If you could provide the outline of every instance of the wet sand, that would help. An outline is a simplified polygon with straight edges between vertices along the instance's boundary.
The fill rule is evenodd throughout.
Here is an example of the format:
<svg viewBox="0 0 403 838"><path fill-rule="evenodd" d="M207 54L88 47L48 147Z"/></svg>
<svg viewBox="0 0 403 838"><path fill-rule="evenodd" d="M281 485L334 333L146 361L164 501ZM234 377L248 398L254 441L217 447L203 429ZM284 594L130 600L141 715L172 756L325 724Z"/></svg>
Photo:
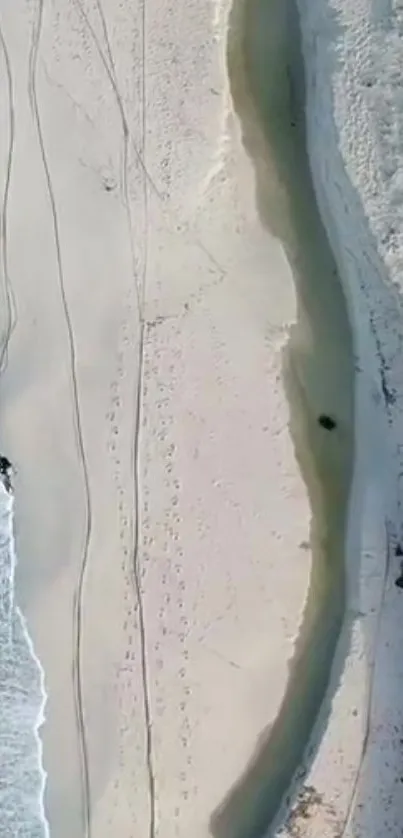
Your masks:
<svg viewBox="0 0 403 838"><path fill-rule="evenodd" d="M227 4L159 4L61 2L41 5L18 3L1 5L1 21L12 73L15 132L8 223L9 270L18 313L2 385L1 434L5 452L17 466L16 495L18 595L46 675L48 700L42 733L47 774L46 809L56 838L150 835L206 837L211 831L223 836L241 801L229 791L241 787L244 835L251 835L274 814L274 797L256 807L269 782L280 796L297 765L322 699L343 612L343 533L351 447L351 365L349 334L339 285L316 211L303 148L303 127L291 124L286 33L279 3L251 7L245 30L256 64L247 68L252 87L259 88L259 109L249 115L240 48L239 8L233 7L229 44L230 92L227 74ZM299 730L285 743L283 727L295 718L293 680L302 669L309 678L299 692ZM270 767L270 725L284 757L277 778ZM319 412L337 416L337 429L330 435L316 423ZM324 644L312 650L311 635L320 625ZM265 139L258 125L271 125Z"/></svg>
<svg viewBox="0 0 403 838"><path fill-rule="evenodd" d="M310 495L313 518L311 528L313 559L310 587L301 630L282 707L274 723L262 735L251 763L212 818L212 830L215 838L259 838L279 814L280 802L287 803L287 793L296 773L303 777L326 723L329 704L342 663L340 656L334 660L345 611L345 554L347 507L352 471L353 447L353 356L351 335L342 287L314 196L305 144L303 69L296 4L255 0L251 4L235 3L232 14L232 32L229 39L229 65L234 101L242 123L243 142L255 165L258 205L262 222L282 240L291 265L298 298L298 319L284 353L284 372L291 409L291 425L296 452ZM318 426L318 417L323 413L335 418L337 425L331 433ZM278 210L286 205L287 214ZM322 708L325 697L327 708Z"/></svg>

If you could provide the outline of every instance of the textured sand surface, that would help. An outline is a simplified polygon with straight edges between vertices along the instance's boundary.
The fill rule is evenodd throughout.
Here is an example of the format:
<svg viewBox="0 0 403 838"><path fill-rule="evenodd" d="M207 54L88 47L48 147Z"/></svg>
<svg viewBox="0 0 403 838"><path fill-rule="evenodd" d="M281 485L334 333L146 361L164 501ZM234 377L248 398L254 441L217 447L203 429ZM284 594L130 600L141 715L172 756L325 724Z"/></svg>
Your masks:
<svg viewBox="0 0 403 838"><path fill-rule="evenodd" d="M356 452L347 555L349 582L344 645L345 665L332 706L331 719L305 783L312 788L307 805L300 807L300 817L291 818L287 833L334 838L374 838L400 835L403 809L401 619L401 589L394 584L401 573L402 514L401 505L402 441L402 363L401 102L400 82L402 11L399 4L381 0L330 0L326 3L298 1L301 15L307 78L308 146L318 202L340 271L352 321L356 358Z"/></svg>
<svg viewBox="0 0 403 838"><path fill-rule="evenodd" d="M7 203L7 273L15 299L16 320L2 382L1 444L18 467L17 536L20 598L45 672L49 697L43 734L45 766L49 773L46 804L54 836L206 836L211 814L248 763L260 735L279 708L307 591L310 568L308 498L293 452L281 368L288 326L295 318L295 299L290 270L280 244L262 227L256 207L254 172L244 150L229 95L225 60L226 4L141 2L47 1L1 3L2 49L1 121L10 133L1 135L2 184L11 165Z"/></svg>

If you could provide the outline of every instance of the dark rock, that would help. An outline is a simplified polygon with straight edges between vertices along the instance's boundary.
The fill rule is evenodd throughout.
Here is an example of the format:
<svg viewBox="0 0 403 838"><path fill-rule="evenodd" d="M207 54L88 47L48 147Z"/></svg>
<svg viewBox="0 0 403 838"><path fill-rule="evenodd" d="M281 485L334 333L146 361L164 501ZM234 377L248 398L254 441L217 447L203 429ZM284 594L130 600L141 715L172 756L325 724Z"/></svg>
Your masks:
<svg viewBox="0 0 403 838"><path fill-rule="evenodd" d="M11 463L6 456L0 456L0 479L3 485L7 492L11 494L13 490L11 478L13 472L13 468Z"/></svg>
<svg viewBox="0 0 403 838"><path fill-rule="evenodd" d="M397 543L395 550L395 555L399 557L402 557L403 555L403 550L400 543Z"/></svg>
<svg viewBox="0 0 403 838"><path fill-rule="evenodd" d="M8 474L8 473L12 468L12 466L9 460L4 456L0 456L0 474Z"/></svg>
<svg viewBox="0 0 403 838"><path fill-rule="evenodd" d="M318 423L325 429L330 431L334 429L336 426L336 421L330 416L325 414L321 414L318 419Z"/></svg>
<svg viewBox="0 0 403 838"><path fill-rule="evenodd" d="M403 575L400 575L395 581L396 586L400 588L403 588Z"/></svg>

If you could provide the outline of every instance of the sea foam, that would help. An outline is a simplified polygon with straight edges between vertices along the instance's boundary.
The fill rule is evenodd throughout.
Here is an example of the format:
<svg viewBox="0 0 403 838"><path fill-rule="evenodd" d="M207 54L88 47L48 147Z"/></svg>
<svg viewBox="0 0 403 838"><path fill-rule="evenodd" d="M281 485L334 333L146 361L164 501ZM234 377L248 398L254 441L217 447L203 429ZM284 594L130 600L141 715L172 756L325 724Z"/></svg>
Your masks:
<svg viewBox="0 0 403 838"><path fill-rule="evenodd" d="M43 723L46 698L43 670L35 653L25 620L15 601L15 571L16 559L13 532L14 498L0 485L0 834L16 838L48 838L49 831L45 816L43 803L46 775L42 766L42 746L38 730Z"/></svg>

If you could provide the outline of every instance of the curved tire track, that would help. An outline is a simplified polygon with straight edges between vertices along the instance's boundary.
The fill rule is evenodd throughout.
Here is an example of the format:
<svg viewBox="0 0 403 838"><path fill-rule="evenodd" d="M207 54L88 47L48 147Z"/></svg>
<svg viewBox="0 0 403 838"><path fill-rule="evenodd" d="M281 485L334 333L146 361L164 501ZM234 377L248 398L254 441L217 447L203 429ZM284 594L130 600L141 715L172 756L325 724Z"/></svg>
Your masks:
<svg viewBox="0 0 403 838"><path fill-rule="evenodd" d="M133 587L138 605L143 702L146 739L146 763L148 779L150 816L149 825L149 838L155 838L156 826L156 808L155 777L153 753L152 721L149 670L147 659L147 646L146 625L139 569L140 513L140 472L139 449L142 408L144 361L145 322L144 315L148 254L148 181L159 196L145 166L146 140L146 103L145 99L146 43L145 0L142 3L141 11L142 57L142 154L131 140L130 131L122 97L119 90L116 69L101 0L95 0L103 33L107 55L105 56L94 29L80 0L74 0L87 27L108 77L115 97L121 121L123 141L122 182L123 199L125 206L138 310L139 333L137 363L138 377L135 395L134 418L134 427L131 456L134 490L133 541L131 567ZM128 181L129 148L131 142L143 174L144 232L144 254L143 265L140 280L135 251L133 237L134 225L131 212Z"/></svg>
<svg viewBox="0 0 403 838"><path fill-rule="evenodd" d="M381 625L381 621L386 595L386 589L391 563L391 547L392 535L390 525L387 519L385 523L386 547L386 560L380 600L378 610L369 677L367 705L366 709L364 730L359 762L350 792L348 804L340 833L340 838L345 838L352 814L368 750L371 728L376 660L378 656L379 640Z"/></svg>
<svg viewBox="0 0 403 838"><path fill-rule="evenodd" d="M73 603L73 650L72 673L76 719L78 734L80 757L82 812L85 838L91 838L90 798L89 765L86 739L82 691L81 650L83 603L83 590L85 574L88 561L88 555L92 524L92 516L88 469L83 437L80 405L77 380L77 360L73 328L67 302L61 251L61 245L56 203L44 141L36 89L37 63L43 19L44 0L38 0L36 13L33 26L29 62L29 78L28 87L30 102L38 138L51 210L53 230L57 259L57 272L63 311L68 335L74 424L78 456L82 472L85 498L85 508L84 543L79 568Z"/></svg>
<svg viewBox="0 0 403 838"><path fill-rule="evenodd" d="M15 299L8 269L8 208L15 137L14 99L11 66L7 47L2 28L0 23L0 44L4 57L6 70L8 93L8 103L9 141L7 154L6 175L0 214L1 218L0 234L1 262L4 286L7 303L7 323L2 347L0 353L0 373L5 371L7 364L7 356L9 343L17 322L17 313Z"/></svg>

